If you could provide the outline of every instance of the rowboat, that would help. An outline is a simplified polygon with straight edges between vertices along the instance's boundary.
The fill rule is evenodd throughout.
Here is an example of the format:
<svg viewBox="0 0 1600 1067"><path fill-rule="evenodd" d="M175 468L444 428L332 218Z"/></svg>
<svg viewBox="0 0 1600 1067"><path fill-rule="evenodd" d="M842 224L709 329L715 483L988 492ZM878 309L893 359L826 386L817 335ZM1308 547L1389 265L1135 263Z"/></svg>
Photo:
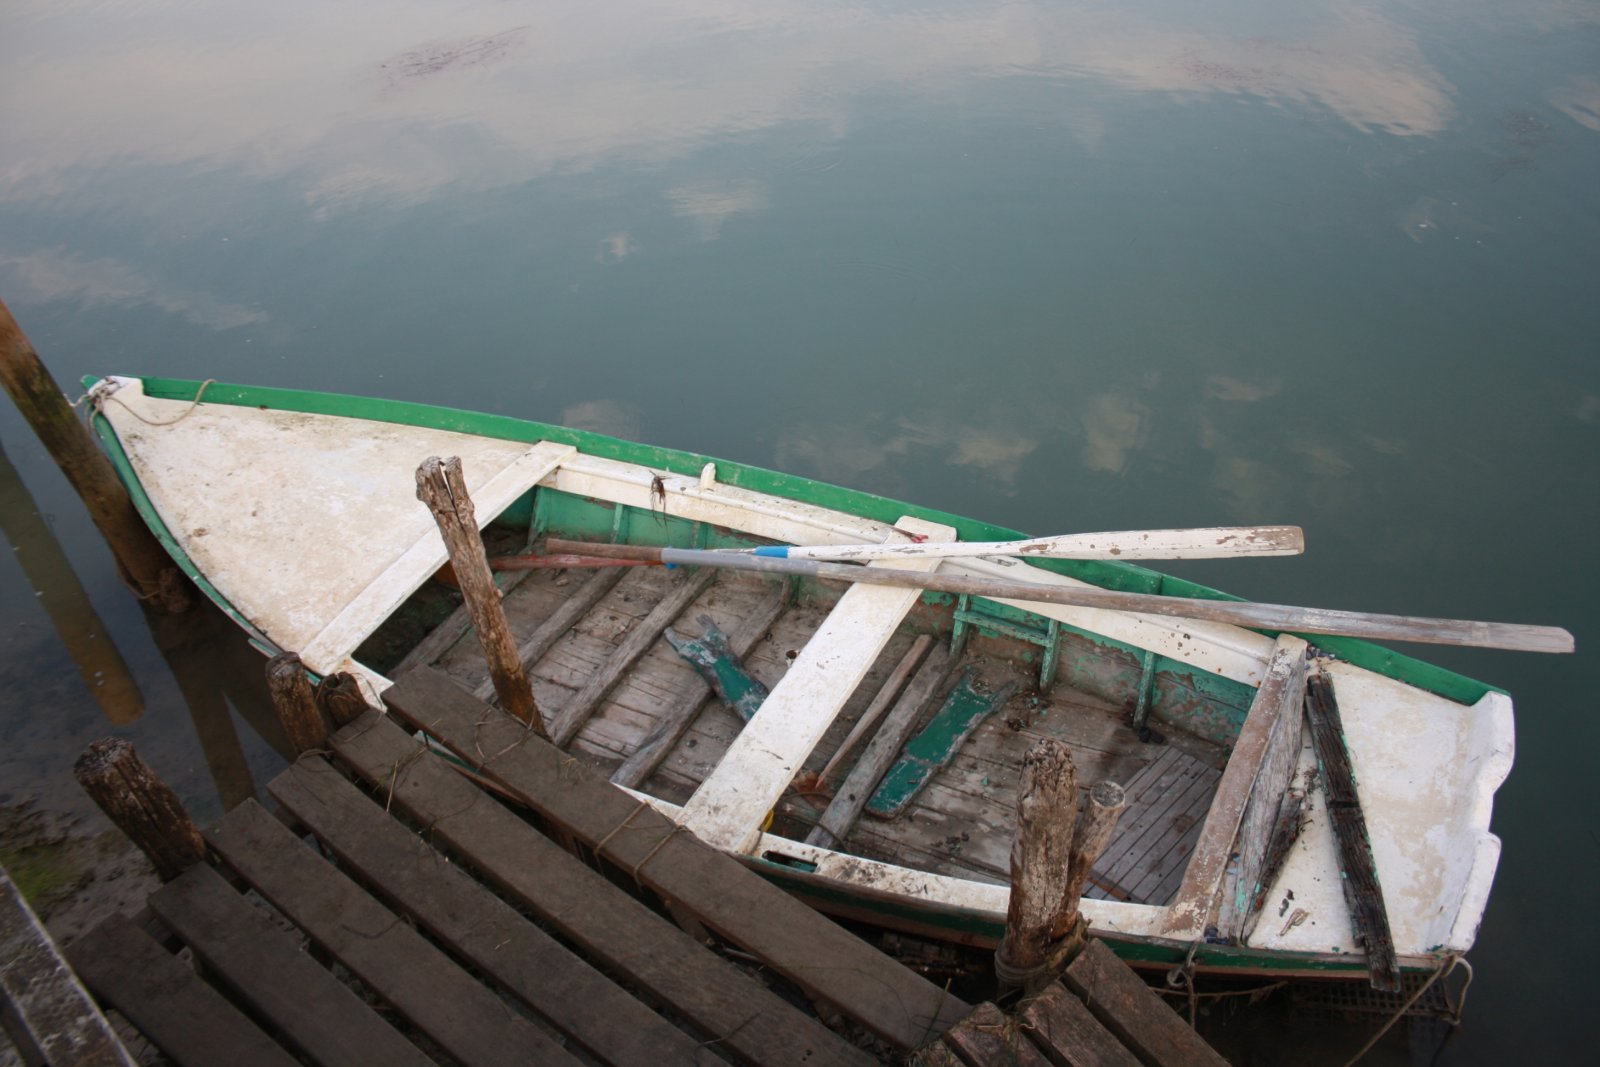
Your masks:
<svg viewBox="0 0 1600 1067"><path fill-rule="evenodd" d="M1366 975L1368 934L1352 917L1330 793L1354 787L1398 967L1431 970L1473 945L1501 849L1489 826L1494 795L1513 762L1512 702L1505 692L1356 637L1289 632L1147 610L1161 598L1245 609L1221 593L1118 559L919 554L867 566L1008 591L1020 578L1064 602L708 567L543 567L499 572L502 603L556 742L695 833L827 912L890 930L982 947L1003 934L1019 759L1031 743L1050 737L1069 744L1081 782L1121 782L1130 803L1092 873L1082 909L1091 931L1129 961L1238 973ZM268 653L294 651L317 677L349 672L372 704L405 672L426 667L493 704L483 653L447 574L445 544L416 491L416 468L427 457L458 456L489 554L514 557L551 539L709 550L788 546L931 545L1020 540L1020 532L786 474L547 424L409 403L207 382L117 377L92 382L94 426L145 520L185 572ZM1337 729L1352 770L1335 789L1302 715L1308 676L1337 696ZM1092 600L1099 593L1142 596L1137 611Z"/></svg>

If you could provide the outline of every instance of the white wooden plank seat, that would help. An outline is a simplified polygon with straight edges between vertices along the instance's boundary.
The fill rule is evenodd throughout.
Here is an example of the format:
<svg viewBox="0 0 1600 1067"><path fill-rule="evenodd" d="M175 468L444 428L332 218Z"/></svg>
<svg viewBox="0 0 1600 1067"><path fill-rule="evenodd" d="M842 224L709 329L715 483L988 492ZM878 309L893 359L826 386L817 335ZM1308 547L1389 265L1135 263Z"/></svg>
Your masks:
<svg viewBox="0 0 1600 1067"><path fill-rule="evenodd" d="M746 853L756 846L766 817L921 594L917 590L857 584L847 590L714 770L680 812L679 821L713 846ZM936 541L955 540L953 528L905 516L895 526L900 532ZM937 570L940 560L887 560L875 565L922 571Z"/></svg>

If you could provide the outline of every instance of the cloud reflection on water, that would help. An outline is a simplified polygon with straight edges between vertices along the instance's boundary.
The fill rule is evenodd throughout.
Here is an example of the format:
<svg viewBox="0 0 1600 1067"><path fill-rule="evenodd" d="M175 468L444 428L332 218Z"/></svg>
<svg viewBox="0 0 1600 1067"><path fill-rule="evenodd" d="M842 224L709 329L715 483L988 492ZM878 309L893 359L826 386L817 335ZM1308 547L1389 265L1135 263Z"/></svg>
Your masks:
<svg viewBox="0 0 1600 1067"><path fill-rule="evenodd" d="M1322 110L1363 131L1435 134L1450 120L1452 86L1424 58L1410 33L1370 7L1342 3L1295 15L1293 33L1253 36L1214 29L1206 11L1151 13L1091 4L959 4L932 11L721 0L617 4L391 3L382 6L291 3L244 10L235 5L145 4L133 9L34 3L32 16L12 5L4 29L11 90L0 97L8 153L0 169L0 200L41 202L113 165L229 167L260 179L290 177L317 218L371 202L414 203L456 188L493 188L608 164L656 164L738 135L795 123L816 124L836 138L850 130L856 95L889 92L933 104L983 78L1057 79L1183 99L1224 94ZM1098 152L1110 118L1080 99L1046 117ZM699 233L715 236L726 214L710 213Z"/></svg>

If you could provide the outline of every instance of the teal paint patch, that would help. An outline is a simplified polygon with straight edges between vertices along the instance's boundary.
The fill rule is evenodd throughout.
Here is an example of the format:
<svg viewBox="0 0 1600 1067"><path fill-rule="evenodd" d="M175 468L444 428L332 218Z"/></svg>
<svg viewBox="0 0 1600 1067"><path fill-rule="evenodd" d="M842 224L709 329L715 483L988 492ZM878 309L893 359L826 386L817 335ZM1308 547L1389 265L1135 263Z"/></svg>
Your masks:
<svg viewBox="0 0 1600 1067"><path fill-rule="evenodd" d="M670 629L665 632L666 639L680 656L696 668L724 702L747 723L752 718L769 693L766 686L747 672L728 644L726 635L715 626L709 616L701 615L699 620L706 628L702 638L687 638Z"/></svg>
<svg viewBox="0 0 1600 1067"><path fill-rule="evenodd" d="M980 723L1008 700L1016 687L1013 682L989 693L980 693L974 687L974 672L970 666L955 685L939 710L924 728L907 744L904 756L891 768L867 805L867 811L878 818L892 818L904 810L935 772L948 763L963 742Z"/></svg>

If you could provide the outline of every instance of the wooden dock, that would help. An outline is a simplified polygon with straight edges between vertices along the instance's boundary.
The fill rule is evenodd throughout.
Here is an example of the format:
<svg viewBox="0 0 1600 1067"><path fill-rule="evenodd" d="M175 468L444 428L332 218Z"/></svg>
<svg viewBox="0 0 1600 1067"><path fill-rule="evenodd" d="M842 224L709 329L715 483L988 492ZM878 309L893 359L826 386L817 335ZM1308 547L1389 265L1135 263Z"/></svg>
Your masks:
<svg viewBox="0 0 1600 1067"><path fill-rule="evenodd" d="M865 1064L910 1058L926 1063L1026 1063L1006 1040L1052 1063L1192 1063L1204 1043L1104 947L1092 942L1060 983L1024 1002L1013 1021L990 1004L974 1009L775 887L430 668L413 670L386 694L390 715L367 711L268 784L279 814L248 800L205 834L206 855L153 894L140 917L112 919L70 946L67 957L90 990L178 1064L611 1063ZM1180 1058L1165 1054L1172 1032L1191 1041Z"/></svg>

